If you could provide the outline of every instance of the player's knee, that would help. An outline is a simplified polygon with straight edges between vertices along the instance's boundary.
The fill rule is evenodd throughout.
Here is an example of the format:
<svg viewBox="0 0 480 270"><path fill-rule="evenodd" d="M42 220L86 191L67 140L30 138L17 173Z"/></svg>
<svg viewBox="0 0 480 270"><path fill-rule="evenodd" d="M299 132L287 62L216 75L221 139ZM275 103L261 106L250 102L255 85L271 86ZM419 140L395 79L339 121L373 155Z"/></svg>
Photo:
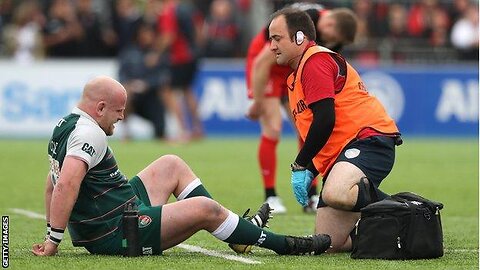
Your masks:
<svg viewBox="0 0 480 270"><path fill-rule="evenodd" d="M270 138L273 138L278 139L281 135L282 128L279 126L273 126L269 128L267 132Z"/></svg>
<svg viewBox="0 0 480 270"><path fill-rule="evenodd" d="M170 154L168 155L161 156L158 160L157 158L157 163L162 170L174 172L184 163L182 159L179 157L175 155Z"/></svg>
<svg viewBox="0 0 480 270"><path fill-rule="evenodd" d="M352 207L350 202L350 198L348 197L348 193L347 191L343 191L332 188L324 188L322 192L322 200L329 206L336 209L349 209Z"/></svg>
<svg viewBox="0 0 480 270"><path fill-rule="evenodd" d="M161 181L166 181L170 180L177 179L176 174L182 171L181 167L184 163L182 159L175 155L165 155L160 157L151 164L142 172L143 180L152 179L150 180L154 182Z"/></svg>
<svg viewBox="0 0 480 270"><path fill-rule="evenodd" d="M201 215L205 217L207 221L217 220L218 219L222 216L224 208L217 202L207 197L196 197L191 199L195 199L196 206L195 206Z"/></svg>
<svg viewBox="0 0 480 270"><path fill-rule="evenodd" d="M182 161L182 159L176 155L172 154L168 154L160 157L160 158L162 161L163 162L173 164L177 164L177 163Z"/></svg>
<svg viewBox="0 0 480 270"><path fill-rule="evenodd" d="M263 125L262 128L262 133L269 138L274 139L278 139L281 135L282 130L282 126L281 123L273 123L273 121L269 121Z"/></svg>

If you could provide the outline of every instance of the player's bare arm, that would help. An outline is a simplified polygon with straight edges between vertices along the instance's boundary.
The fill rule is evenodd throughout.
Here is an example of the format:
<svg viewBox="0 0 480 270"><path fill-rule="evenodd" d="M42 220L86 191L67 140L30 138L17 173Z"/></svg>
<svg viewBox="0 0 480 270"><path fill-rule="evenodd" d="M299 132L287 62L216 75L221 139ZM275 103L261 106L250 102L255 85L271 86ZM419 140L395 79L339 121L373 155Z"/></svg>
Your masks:
<svg viewBox="0 0 480 270"><path fill-rule="evenodd" d="M51 195L51 199L49 207L49 218L52 230L52 235L55 230L60 230L64 231L67 225L72 210L78 195L81 183L87 171L87 164L83 161L75 157L67 156L64 160L60 175ZM57 253L59 242L53 241L50 239L46 239L44 243L38 244L34 244L32 248L32 254L39 256L51 256Z"/></svg>

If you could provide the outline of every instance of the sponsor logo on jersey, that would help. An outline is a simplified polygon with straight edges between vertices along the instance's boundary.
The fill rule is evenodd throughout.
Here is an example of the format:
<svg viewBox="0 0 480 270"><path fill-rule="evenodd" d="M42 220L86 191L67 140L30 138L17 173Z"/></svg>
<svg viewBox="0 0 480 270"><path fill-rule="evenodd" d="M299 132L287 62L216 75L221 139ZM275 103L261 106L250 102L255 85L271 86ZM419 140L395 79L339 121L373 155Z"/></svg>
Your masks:
<svg viewBox="0 0 480 270"><path fill-rule="evenodd" d="M62 124L68 122L66 120L62 118L63 119L60 119L56 126L59 127L61 127Z"/></svg>
<svg viewBox="0 0 480 270"><path fill-rule="evenodd" d="M139 215L139 220L138 222L139 228L144 228L148 226L152 221L151 217L150 217L147 215L141 215L140 217Z"/></svg>
<svg viewBox="0 0 480 270"><path fill-rule="evenodd" d="M120 170L117 169L115 172L109 174L109 176L113 178L114 177L118 175L119 173L120 175Z"/></svg>
<svg viewBox="0 0 480 270"><path fill-rule="evenodd" d="M151 247L142 247L142 254L145 255L153 255L153 248Z"/></svg>
<svg viewBox="0 0 480 270"><path fill-rule="evenodd" d="M48 155L49 160L50 164L50 168L51 176L53 177L54 185L59 177L60 173L60 165L57 159L56 161L51 155Z"/></svg>
<svg viewBox="0 0 480 270"><path fill-rule="evenodd" d="M302 99L298 101L296 105L296 108L292 110L292 115L295 120L296 120L297 115L302 113L303 112L308 108L304 100Z"/></svg>
<svg viewBox="0 0 480 270"><path fill-rule="evenodd" d="M58 146L58 142L52 141L50 141L49 146L49 148L52 154L57 155L56 151Z"/></svg>
<svg viewBox="0 0 480 270"><path fill-rule="evenodd" d="M84 143L82 147L82 150L91 156L93 156L95 153L96 152L94 148L87 143Z"/></svg>

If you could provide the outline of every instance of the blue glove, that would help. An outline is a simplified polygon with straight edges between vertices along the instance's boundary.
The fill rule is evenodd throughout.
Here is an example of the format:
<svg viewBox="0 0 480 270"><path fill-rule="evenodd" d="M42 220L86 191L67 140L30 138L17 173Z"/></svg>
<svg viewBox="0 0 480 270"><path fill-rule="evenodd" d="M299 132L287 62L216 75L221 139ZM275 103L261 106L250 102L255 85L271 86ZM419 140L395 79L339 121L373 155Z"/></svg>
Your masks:
<svg viewBox="0 0 480 270"><path fill-rule="evenodd" d="M307 206L308 202L308 190L314 177L313 173L307 169L303 169L305 170L296 170L292 171L291 176L291 182L293 190L295 196L297 201L303 206Z"/></svg>

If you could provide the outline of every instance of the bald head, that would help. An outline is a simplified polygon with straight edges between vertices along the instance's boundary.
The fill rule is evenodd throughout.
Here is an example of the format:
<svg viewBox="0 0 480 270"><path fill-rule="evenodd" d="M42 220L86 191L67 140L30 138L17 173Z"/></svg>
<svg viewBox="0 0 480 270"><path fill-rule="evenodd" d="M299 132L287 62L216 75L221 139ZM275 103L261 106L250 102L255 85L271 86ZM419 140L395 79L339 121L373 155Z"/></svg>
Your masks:
<svg viewBox="0 0 480 270"><path fill-rule="evenodd" d="M126 92L123 86L117 81L110 77L104 76L99 76L91 80L85 85L80 103L96 103L100 101L109 101L114 98L126 97Z"/></svg>
<svg viewBox="0 0 480 270"><path fill-rule="evenodd" d="M122 119L126 104L127 94L125 88L117 81L112 78L105 76L99 76L91 80L85 85L81 99L78 105L79 108L89 114L99 125L103 129L107 135L113 135L113 124Z"/></svg>

